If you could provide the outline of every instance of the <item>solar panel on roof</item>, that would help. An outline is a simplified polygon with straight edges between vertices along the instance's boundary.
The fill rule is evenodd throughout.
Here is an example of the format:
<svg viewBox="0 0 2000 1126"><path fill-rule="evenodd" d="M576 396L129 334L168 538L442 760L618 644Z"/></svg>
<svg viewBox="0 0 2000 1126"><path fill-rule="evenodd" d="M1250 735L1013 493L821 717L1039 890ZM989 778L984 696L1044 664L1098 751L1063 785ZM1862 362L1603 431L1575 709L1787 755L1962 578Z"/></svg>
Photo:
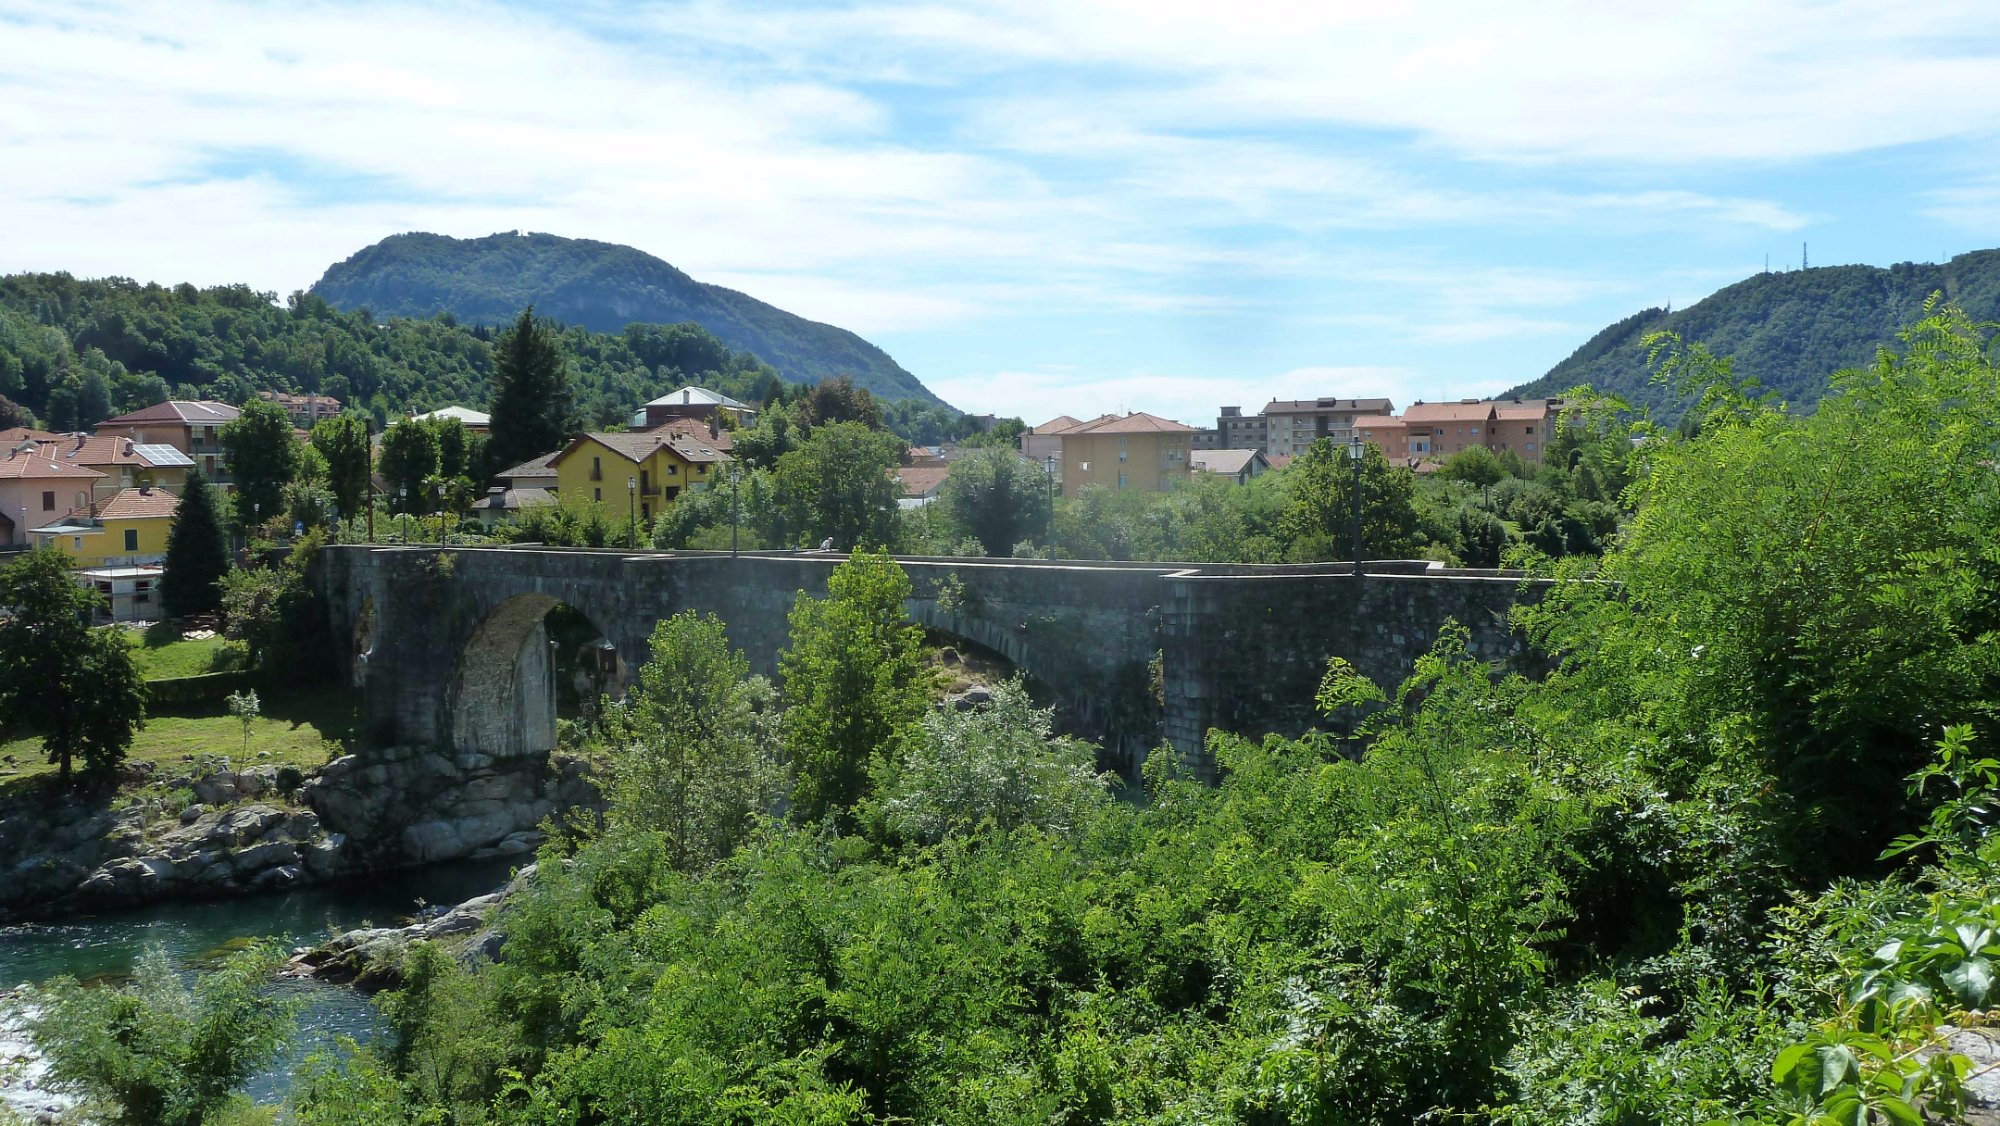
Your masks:
<svg viewBox="0 0 2000 1126"><path fill-rule="evenodd" d="M162 444L135 444L133 448L134 452L155 467L184 467L191 466L195 463L189 456L170 445Z"/></svg>

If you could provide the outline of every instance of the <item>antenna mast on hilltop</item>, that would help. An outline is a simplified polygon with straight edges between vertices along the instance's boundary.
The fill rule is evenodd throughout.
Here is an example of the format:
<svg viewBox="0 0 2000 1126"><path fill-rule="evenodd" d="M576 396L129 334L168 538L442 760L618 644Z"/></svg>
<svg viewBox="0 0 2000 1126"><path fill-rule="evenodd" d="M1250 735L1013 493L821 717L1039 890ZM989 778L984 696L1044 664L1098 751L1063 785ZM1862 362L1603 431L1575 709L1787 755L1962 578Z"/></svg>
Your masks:
<svg viewBox="0 0 2000 1126"><path fill-rule="evenodd" d="M1801 268L1802 271L1809 268L1809 260L1807 252L1807 244L1802 241Z"/></svg>

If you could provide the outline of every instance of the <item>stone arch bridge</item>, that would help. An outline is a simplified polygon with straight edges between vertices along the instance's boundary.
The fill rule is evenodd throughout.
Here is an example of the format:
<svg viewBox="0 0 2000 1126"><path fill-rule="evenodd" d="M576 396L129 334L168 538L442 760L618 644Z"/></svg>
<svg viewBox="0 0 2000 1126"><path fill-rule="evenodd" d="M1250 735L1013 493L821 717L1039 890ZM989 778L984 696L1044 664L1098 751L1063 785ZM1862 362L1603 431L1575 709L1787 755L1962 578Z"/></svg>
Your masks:
<svg viewBox="0 0 2000 1126"><path fill-rule="evenodd" d="M1513 603L1539 594L1514 577L1410 562L1370 563L1360 578L1345 564L1253 566L902 557L914 591L907 608L915 622L997 652L1049 689L1068 728L1105 746L1110 765L1132 771L1149 748L1166 742L1208 773L1201 745L1212 726L1246 734L1299 733L1315 723L1312 700L1329 656L1343 656L1384 688L1394 688L1449 617L1469 626L1475 652L1492 661L1513 659L1522 648L1504 621ZM615 652L610 674L620 682L644 661L654 622L686 609L714 613L757 670L774 673L796 593L824 594L827 576L842 557L816 553L615 552L522 546L459 548L341 545L322 549L314 567L336 638L352 638L351 672L362 693L367 735L372 744L441 747L500 758L544 752L554 743L554 671L543 617L563 603L587 617Z"/></svg>

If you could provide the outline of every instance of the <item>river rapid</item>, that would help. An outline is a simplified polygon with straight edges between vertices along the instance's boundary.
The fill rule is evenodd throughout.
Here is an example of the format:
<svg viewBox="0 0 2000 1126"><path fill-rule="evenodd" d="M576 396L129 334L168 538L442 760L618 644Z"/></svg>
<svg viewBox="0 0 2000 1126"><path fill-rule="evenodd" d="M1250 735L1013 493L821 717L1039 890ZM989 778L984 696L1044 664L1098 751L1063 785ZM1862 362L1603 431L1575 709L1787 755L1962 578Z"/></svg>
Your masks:
<svg viewBox="0 0 2000 1126"><path fill-rule="evenodd" d="M287 951L363 925L399 925L426 905L448 906L498 889L525 857L441 864L282 893L197 902L170 902L113 913L70 917L53 922L0 926L0 991L65 975L114 983L130 973L145 950L157 947L190 977L235 941L272 937ZM297 1067L313 1050L332 1045L339 1035L366 1041L380 1028L367 998L347 988L287 978L273 985L301 1001L297 1031L286 1051L247 1086L247 1094L263 1103L281 1100ZM39 1088L39 1066L17 1028L0 1017L0 1103L29 1119L64 1102Z"/></svg>

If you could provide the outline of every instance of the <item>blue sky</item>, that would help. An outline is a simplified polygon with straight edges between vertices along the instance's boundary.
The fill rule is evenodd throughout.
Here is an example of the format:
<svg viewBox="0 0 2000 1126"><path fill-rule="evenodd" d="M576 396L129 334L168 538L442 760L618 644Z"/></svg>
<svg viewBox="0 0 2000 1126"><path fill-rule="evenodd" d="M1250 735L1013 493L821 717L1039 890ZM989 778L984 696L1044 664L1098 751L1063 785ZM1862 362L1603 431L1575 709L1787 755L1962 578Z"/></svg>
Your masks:
<svg viewBox="0 0 2000 1126"><path fill-rule="evenodd" d="M1219 404L1327 394L1430 398L1494 393L1540 374L1605 324L1651 304L1685 305L1764 266L1794 268L1804 242L1814 264L1919 262L2000 243L2000 5L1801 2L1658 5L1101 2L841 5L398 3L0 3L0 268L298 289L358 248L396 231L536 230L634 244L696 275L867 335L954 404L1029 418L1137 408L1199 422Z"/></svg>

